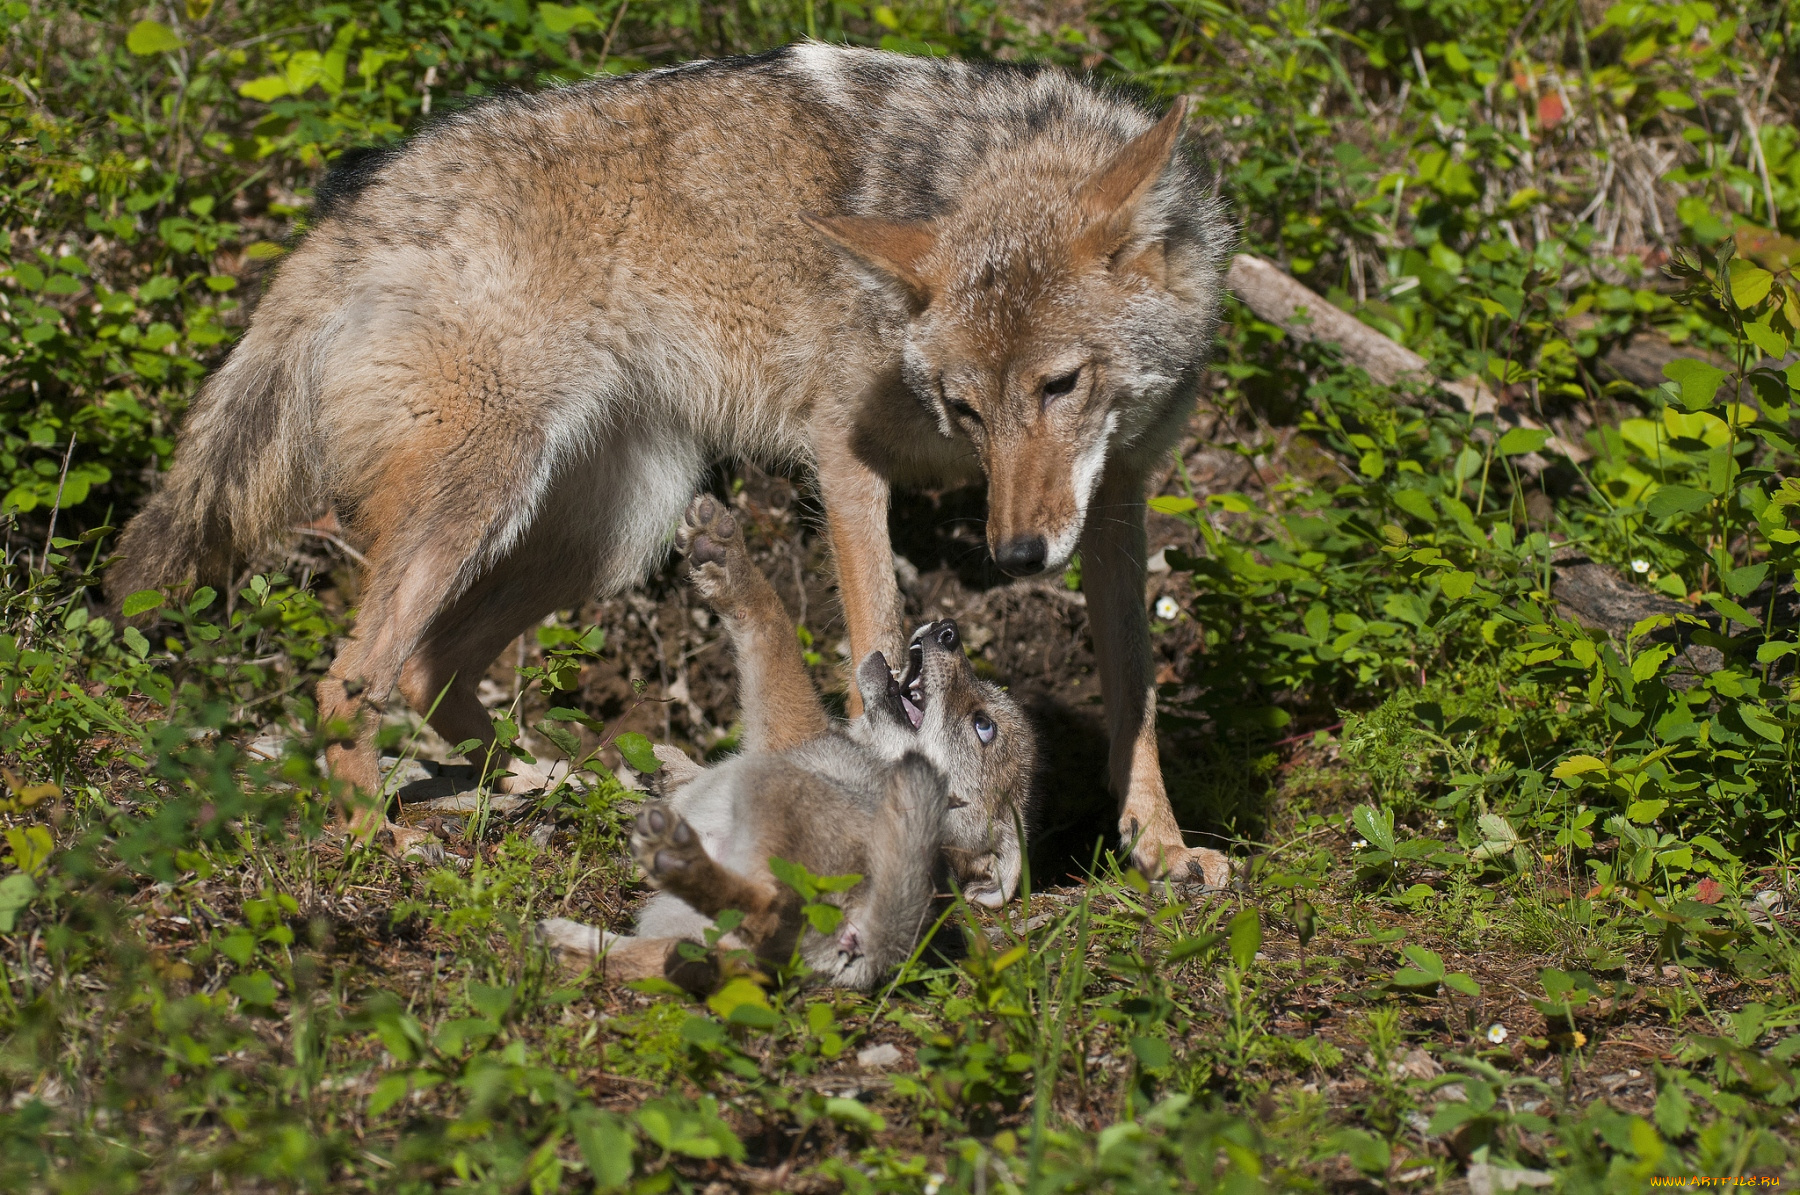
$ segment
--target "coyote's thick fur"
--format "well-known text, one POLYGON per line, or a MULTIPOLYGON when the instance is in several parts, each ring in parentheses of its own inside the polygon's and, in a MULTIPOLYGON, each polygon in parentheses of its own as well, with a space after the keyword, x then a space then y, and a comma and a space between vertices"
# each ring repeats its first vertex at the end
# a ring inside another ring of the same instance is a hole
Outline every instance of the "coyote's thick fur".
POLYGON ((734 648, 745 727, 744 753, 702 772, 678 753, 664 751, 663 796, 638 814, 632 840, 634 854, 658 892, 643 909, 633 937, 614 935, 561 918, 542 923, 543 938, 577 963, 599 962, 615 979, 674 974, 685 968, 679 944, 696 941, 728 909, 744 915, 723 943, 782 965, 797 947, 820 982, 864 989, 911 952, 929 915, 936 875, 946 864, 969 899, 996 908, 1012 896, 1019 879, 1035 744, 1021 709, 1000 687, 976 678, 951 621, 928 622, 913 635, 904 676, 895 678, 881 653, 871 653, 856 672, 865 712, 847 724, 832 724, 808 680, 791 621, 767 580, 750 562, 734 517, 709 496, 692 502, 680 537, 691 558, 694 584, 720 615, 734 648), (842 921, 827 934, 806 928, 800 895, 771 871, 771 856, 802 865, 816 875, 860 874, 864 881, 830 900, 843 910, 842 921))
POLYGON ((168 478, 123 535, 114 593, 221 575, 231 562, 330 507, 368 560, 357 625, 319 690, 322 713, 361 726, 360 738, 330 751, 333 771, 371 793, 378 787, 372 710, 397 688, 454 743, 492 735, 474 685, 501 647, 548 612, 629 585, 654 563, 708 463, 721 455, 809 463, 818 471, 854 657, 905 644, 886 522, 890 484, 989 481, 988 543, 998 563, 1017 575, 1059 569, 1080 548, 1125 835, 1143 866, 1224 877, 1224 857, 1185 849, 1158 772, 1144 580, 1144 485, 1189 414, 1214 329, 1230 229, 1200 169, 1179 147, 1181 103, 1163 119, 1054 70, 964 64, 807 43, 756 58, 707 63, 482 102, 327 178, 309 234, 280 268, 243 339, 196 399, 168 478))

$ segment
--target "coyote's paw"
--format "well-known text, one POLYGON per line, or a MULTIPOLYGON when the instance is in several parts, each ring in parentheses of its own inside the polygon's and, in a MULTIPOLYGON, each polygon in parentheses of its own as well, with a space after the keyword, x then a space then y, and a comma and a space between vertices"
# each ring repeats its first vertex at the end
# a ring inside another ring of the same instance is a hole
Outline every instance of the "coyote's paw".
POLYGON ((703 494, 694 498, 687 508, 679 535, 680 546, 690 560, 690 577, 695 589, 723 615, 737 602, 748 573, 753 570, 738 522, 726 506, 709 495, 703 494))
POLYGON ((1171 885, 1198 890, 1202 894, 1220 892, 1229 886, 1234 875, 1230 859, 1220 852, 1204 848, 1186 848, 1182 855, 1166 860, 1168 867, 1167 879, 1171 885))
POLYGON ((659 886, 685 878, 697 864, 707 860, 707 855, 699 837, 684 819, 665 806, 653 804, 642 811, 636 819, 631 839, 633 855, 648 878, 659 886))

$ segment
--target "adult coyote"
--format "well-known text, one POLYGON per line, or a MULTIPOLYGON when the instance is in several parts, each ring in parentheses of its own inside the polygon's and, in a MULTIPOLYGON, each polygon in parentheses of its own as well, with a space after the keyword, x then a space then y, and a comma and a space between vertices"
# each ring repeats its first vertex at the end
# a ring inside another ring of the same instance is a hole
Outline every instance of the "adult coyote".
POLYGON ((1224 856, 1185 848, 1159 776, 1144 587, 1146 475, 1184 426, 1214 329, 1229 226, 1199 167, 1178 149, 1182 102, 1161 119, 1055 70, 960 64, 808 43, 775 52, 488 100, 338 170, 321 186, 312 229, 276 275, 239 345, 198 396, 168 478, 122 536, 114 593, 222 575, 234 558, 330 507, 368 559, 357 627, 319 688, 321 713, 359 725, 359 737, 328 752, 336 775, 375 790, 374 714, 396 686, 452 743, 491 735, 474 683, 503 646, 546 613, 630 585, 658 559, 710 460, 723 455, 811 464, 826 507, 853 656, 905 654, 904 626, 886 526, 890 485, 988 480, 990 551, 1018 576, 1058 569, 1080 548, 1111 742, 1110 774, 1139 866, 1224 880, 1224 856))

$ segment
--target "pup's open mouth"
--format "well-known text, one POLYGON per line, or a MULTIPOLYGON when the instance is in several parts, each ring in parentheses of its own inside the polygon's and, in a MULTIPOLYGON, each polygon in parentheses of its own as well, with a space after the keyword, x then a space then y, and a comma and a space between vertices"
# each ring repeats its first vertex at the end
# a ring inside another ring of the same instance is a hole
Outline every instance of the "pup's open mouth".
POLYGON ((889 692, 897 701, 902 712, 915 730, 921 725, 926 701, 923 689, 923 677, 924 652, 922 644, 915 642, 909 646, 907 670, 898 680, 890 675, 889 692))

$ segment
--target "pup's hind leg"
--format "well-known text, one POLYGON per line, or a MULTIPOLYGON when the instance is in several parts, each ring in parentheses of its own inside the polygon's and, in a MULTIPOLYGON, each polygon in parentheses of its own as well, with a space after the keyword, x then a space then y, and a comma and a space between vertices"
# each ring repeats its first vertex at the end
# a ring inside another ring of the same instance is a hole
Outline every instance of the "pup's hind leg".
POLYGON ((653 804, 642 810, 635 822, 631 842, 633 853, 645 873, 658 888, 679 898, 709 920, 731 909, 745 917, 734 933, 738 940, 762 957, 775 957, 791 947, 797 928, 793 923, 794 894, 770 880, 756 880, 731 871, 713 860, 689 823, 670 808, 653 804))
POLYGON ((826 733, 830 722, 805 668, 792 621, 765 575, 751 562, 735 517, 710 495, 700 495, 689 504, 678 539, 690 560, 692 584, 722 618, 730 637, 739 674, 739 699, 743 714, 745 747, 752 750, 779 751, 826 733))
POLYGON ((598 969, 608 981, 628 981, 647 978, 667 978, 689 991, 704 992, 716 986, 720 967, 712 955, 690 959, 680 948, 683 944, 697 945, 684 938, 664 937, 649 938, 614 934, 564 918, 551 918, 538 923, 539 940, 556 951, 563 964, 573 969, 598 969))

